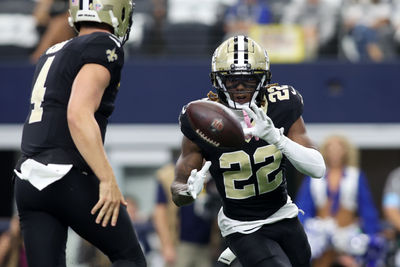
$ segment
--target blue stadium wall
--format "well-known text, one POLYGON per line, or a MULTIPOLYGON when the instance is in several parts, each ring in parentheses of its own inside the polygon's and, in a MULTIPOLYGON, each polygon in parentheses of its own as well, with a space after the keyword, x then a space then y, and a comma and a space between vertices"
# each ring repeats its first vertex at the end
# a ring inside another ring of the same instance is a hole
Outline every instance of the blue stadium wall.
MULTIPOLYGON (((357 64, 330 62, 319 62, 307 64, 273 64, 271 69, 273 82, 292 85, 304 96, 305 106, 303 117, 307 123, 400 123, 400 63, 376 64, 357 64)), ((181 108, 185 103, 205 96, 211 88, 209 76, 209 61, 202 61, 133 60, 126 63, 122 76, 120 91, 118 96, 116 109, 111 119, 111 123, 177 123, 177 118, 181 108)), ((1 90, 0 123, 23 123, 28 110, 31 82, 34 66, 27 64, 0 63, 1 90)))

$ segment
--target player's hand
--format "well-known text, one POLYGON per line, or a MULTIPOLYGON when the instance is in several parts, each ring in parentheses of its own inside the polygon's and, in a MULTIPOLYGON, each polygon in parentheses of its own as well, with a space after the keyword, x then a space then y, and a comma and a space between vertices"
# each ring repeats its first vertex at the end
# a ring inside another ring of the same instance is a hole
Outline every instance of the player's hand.
POLYGON ((162 247, 162 253, 165 263, 172 265, 176 262, 176 252, 174 246, 168 245, 162 247))
POLYGON ((99 190, 99 199, 98 201, 91 211, 91 214, 95 214, 98 212, 96 219, 96 223, 100 224, 104 227, 106 227, 110 221, 112 226, 116 226, 117 221, 119 213, 120 204, 127 206, 127 203, 122 194, 114 177, 106 181, 100 181, 99 190))
POLYGON ((255 123, 255 126, 251 128, 245 128, 243 129, 245 137, 250 135, 256 136, 264 140, 270 144, 278 145, 281 140, 283 133, 283 128, 277 129, 274 125, 271 119, 268 117, 263 109, 258 107, 256 104, 252 103, 251 105, 251 109, 247 106, 243 108, 247 113, 250 118, 252 118, 255 123))
POLYGON ((190 194, 194 200, 195 199, 196 199, 198 194, 202 191, 204 185, 205 179, 207 175, 206 174, 208 170, 211 165, 211 161, 206 161, 201 170, 199 172, 195 169, 192 170, 187 182, 189 195, 190 194))

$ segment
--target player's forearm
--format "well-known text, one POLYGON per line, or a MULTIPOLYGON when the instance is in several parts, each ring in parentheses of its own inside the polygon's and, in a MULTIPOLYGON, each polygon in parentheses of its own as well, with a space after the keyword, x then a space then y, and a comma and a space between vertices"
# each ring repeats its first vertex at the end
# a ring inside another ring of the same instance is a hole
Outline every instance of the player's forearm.
POLYGON ((324 176, 326 168, 324 160, 320 152, 315 149, 306 147, 299 144, 284 136, 283 135, 280 141, 277 146, 288 159, 296 169, 304 174, 308 175, 313 178, 320 178, 324 176))
POLYGON ((98 125, 94 117, 90 115, 80 114, 78 115, 76 111, 75 114, 70 114, 68 117, 68 124, 72 138, 78 150, 86 162, 90 167, 100 181, 106 181, 110 179, 114 178, 113 171, 109 162, 108 161, 103 145, 100 130, 98 125))
POLYGON ((170 232, 169 227, 169 225, 165 222, 168 222, 167 216, 166 205, 161 205, 159 204, 155 207, 153 216, 154 224, 155 228, 161 242, 162 247, 173 246, 173 239, 170 232))
POLYGON ((171 186, 172 200, 178 207, 190 204, 194 201, 193 197, 188 193, 189 191, 188 185, 187 183, 193 169, 200 169, 202 164, 202 156, 197 153, 188 153, 190 154, 181 155, 177 161, 175 168, 175 178, 171 186))
POLYGON ((190 204, 195 200, 192 197, 187 195, 188 189, 188 187, 186 183, 182 183, 175 180, 172 184, 171 187, 172 199, 175 204, 179 207, 190 204))

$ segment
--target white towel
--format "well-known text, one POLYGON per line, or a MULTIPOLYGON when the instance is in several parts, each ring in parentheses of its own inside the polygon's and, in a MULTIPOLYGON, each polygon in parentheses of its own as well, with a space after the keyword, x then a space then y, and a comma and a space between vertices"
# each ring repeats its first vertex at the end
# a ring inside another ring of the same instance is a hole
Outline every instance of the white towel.
POLYGON ((41 190, 58 180, 65 176, 71 169, 73 165, 71 164, 51 164, 45 165, 32 159, 28 159, 21 164, 21 173, 14 169, 14 171, 19 178, 28 181, 35 187, 39 190, 41 190))

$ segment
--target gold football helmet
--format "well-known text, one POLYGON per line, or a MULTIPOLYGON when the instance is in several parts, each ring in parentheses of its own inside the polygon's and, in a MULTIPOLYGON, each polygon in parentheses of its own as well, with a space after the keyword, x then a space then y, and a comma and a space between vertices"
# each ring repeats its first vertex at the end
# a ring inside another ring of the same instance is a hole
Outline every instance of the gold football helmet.
POLYGON ((69 0, 70 7, 69 11, 70 13, 69 22, 71 26, 78 30, 77 23, 85 21, 86 22, 92 22, 105 23, 113 27, 115 35, 121 39, 122 43, 125 43, 128 39, 132 21, 132 14, 134 7, 132 0, 69 0))
POLYGON ((254 102, 259 106, 265 94, 266 86, 270 81, 271 77, 269 58, 265 49, 258 44, 253 40, 247 36, 239 35, 230 38, 223 42, 215 51, 212 58, 211 69, 211 80, 214 87, 216 88, 219 99, 225 104, 231 108, 237 109, 241 109, 244 104, 249 105, 254 102), (247 93, 251 94, 250 101, 245 103, 241 103, 236 96, 243 93, 247 93), (235 88, 241 83, 249 91, 235 91, 235 88))

